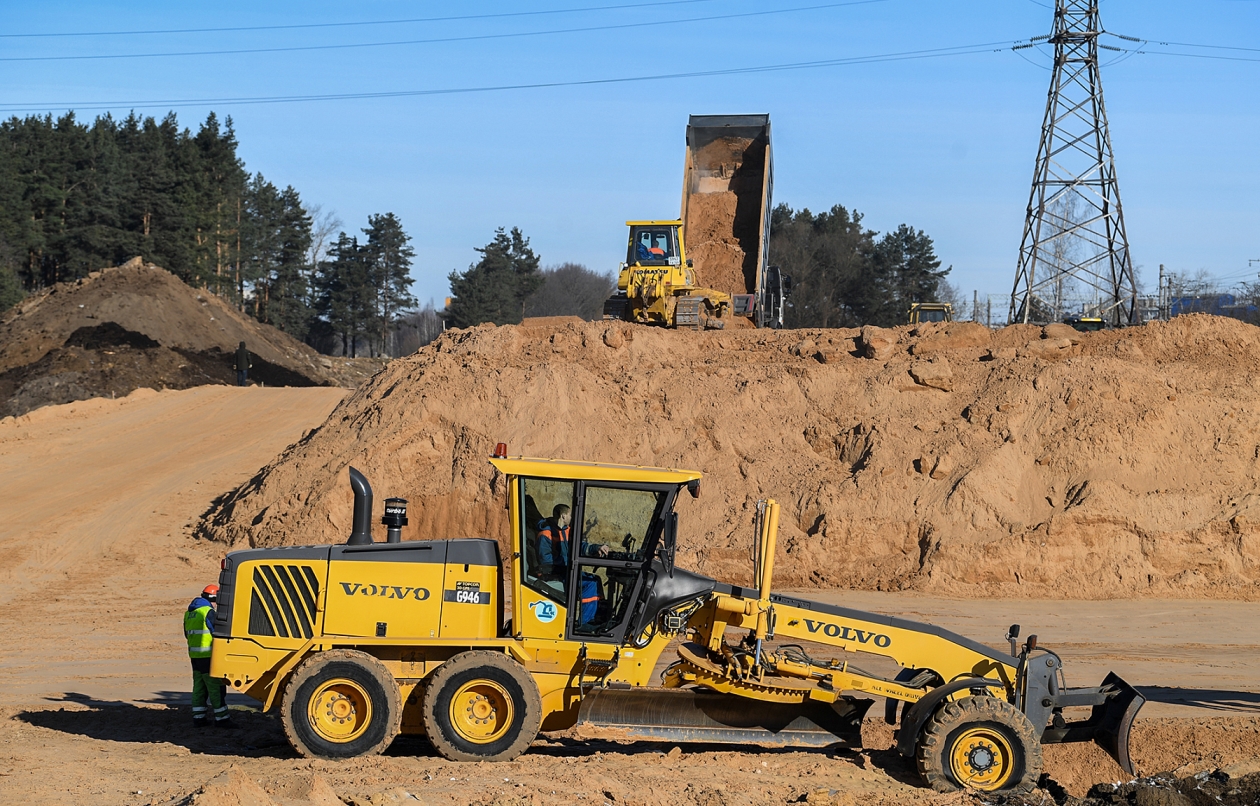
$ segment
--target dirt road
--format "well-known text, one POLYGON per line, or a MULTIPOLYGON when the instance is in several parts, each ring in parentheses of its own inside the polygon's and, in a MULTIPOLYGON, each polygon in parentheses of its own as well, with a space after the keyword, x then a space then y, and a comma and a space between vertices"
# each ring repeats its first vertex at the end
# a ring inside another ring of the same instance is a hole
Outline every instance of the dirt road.
MULTIPOLYGON (((344 393, 340 390, 201 388, 52 407, 0 425, 0 773, 0 803, 174 804, 232 764, 282 802, 317 802, 310 782, 317 773, 338 796, 380 803, 397 787, 432 803, 721 804, 808 802, 961 803, 965 800, 924 791, 911 767, 889 750, 891 731, 877 721, 869 723, 864 752, 785 751, 741 753, 715 747, 673 749, 667 745, 582 744, 563 736, 546 737, 521 759, 506 765, 455 765, 433 757, 423 741, 403 738, 384 757, 343 763, 297 760, 272 718, 242 709, 248 701, 236 697, 239 732, 196 731, 187 724, 187 667, 177 622, 188 598, 216 575, 222 547, 192 539, 191 525, 213 500, 245 480, 306 430, 319 425, 344 393)), ((1018 622, 1064 653, 1071 684, 1097 681, 1108 668, 1116 670, 1155 698, 1134 733, 1134 756, 1145 771, 1227 763, 1260 756, 1260 676, 1249 662, 1260 642, 1254 631, 1260 605, 1228 602, 1154 601, 1122 602, 978 601, 834 591, 809 591, 813 598, 932 621, 998 646, 1008 623, 1018 622)), ((1096 781, 1117 779, 1120 772, 1093 746, 1048 748, 1047 773, 1078 795, 1096 781)))

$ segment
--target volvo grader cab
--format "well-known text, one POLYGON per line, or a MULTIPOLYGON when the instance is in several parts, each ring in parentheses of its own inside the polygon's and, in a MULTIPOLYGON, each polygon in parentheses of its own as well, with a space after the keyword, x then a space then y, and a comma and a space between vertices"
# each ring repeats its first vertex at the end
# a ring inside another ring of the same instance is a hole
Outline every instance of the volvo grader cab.
POLYGON ((1095 687, 1066 688, 1059 656, 1031 636, 1019 647, 1017 625, 1009 631, 1009 653, 925 623, 820 603, 774 591, 778 504, 759 501, 750 536, 754 557, 751 586, 725 583, 675 565, 676 551, 685 538, 675 504, 700 492, 701 474, 695 471, 512 457, 501 444, 490 461, 503 477, 511 530, 505 554, 493 538, 401 541, 407 502, 389 498, 385 506, 386 541, 372 539, 372 491, 364 475, 350 469, 355 501, 353 532, 345 544, 236 551, 223 559, 211 672, 278 713, 291 746, 303 756, 336 759, 379 753, 400 733, 424 734, 440 754, 453 760, 496 761, 514 759, 542 732, 574 728, 587 738, 803 747, 860 746, 861 722, 876 697, 885 700, 885 719, 898 727, 897 746, 935 790, 1022 791, 1036 784, 1046 743, 1096 741, 1130 775, 1129 727, 1145 700, 1114 673, 1095 687), (868 656, 893 659, 901 671, 889 677, 863 671, 859 664, 868 656))

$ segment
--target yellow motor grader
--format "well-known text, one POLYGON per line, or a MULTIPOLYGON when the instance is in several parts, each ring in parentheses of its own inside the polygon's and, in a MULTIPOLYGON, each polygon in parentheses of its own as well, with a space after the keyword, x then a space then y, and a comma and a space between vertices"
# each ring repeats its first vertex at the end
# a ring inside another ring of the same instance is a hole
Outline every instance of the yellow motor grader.
POLYGON ((1018 648, 1018 626, 1009 630, 1010 654, 931 625, 777 594, 772 588, 779 507, 774 501, 759 502, 753 531, 754 585, 729 585, 674 565, 680 530, 675 503, 683 493, 699 496, 701 474, 695 471, 510 457, 501 443, 490 461, 504 477, 511 527, 510 556, 502 558, 496 539, 400 540, 407 502, 389 498, 385 505, 386 541, 372 542, 372 490, 362 473, 349 469, 355 500, 353 531, 346 544, 234 551, 223 560, 211 672, 279 713, 287 738, 303 756, 337 759, 379 753, 400 733, 425 734, 440 754, 452 760, 510 760, 526 750, 539 732, 577 727, 580 736, 631 740, 815 747, 860 745, 860 725, 875 696, 886 699, 886 720, 899 726, 897 748, 916 763, 924 782, 938 790, 1023 791, 1038 781, 1044 743, 1095 740, 1131 775, 1128 734, 1144 698, 1112 673, 1099 686, 1069 689, 1063 683, 1061 659, 1031 638, 1018 648), (885 678, 855 666, 862 653, 895 660, 901 672, 885 678), (1091 709, 1085 718, 1069 721, 1064 709, 1091 709), (669 664, 658 663, 672 646, 678 656, 669 664))

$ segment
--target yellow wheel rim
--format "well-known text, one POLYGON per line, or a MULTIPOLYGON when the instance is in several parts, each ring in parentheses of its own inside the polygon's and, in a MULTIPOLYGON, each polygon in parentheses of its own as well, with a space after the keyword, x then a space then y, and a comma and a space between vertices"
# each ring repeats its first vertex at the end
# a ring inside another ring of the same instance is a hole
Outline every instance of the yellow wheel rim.
POLYGON ((464 684, 456 691, 450 702, 450 721, 455 730, 463 739, 478 744, 489 744, 501 739, 509 730, 514 720, 514 705, 511 697, 503 686, 491 680, 479 679, 464 684))
POLYGON ((1015 753, 1010 741, 999 730, 981 726, 968 729, 957 737, 950 754, 951 771, 956 780, 965 787, 983 791, 995 791, 1010 785, 1015 769, 1015 753))
POLYGON ((354 681, 342 678, 336 678, 319 685, 308 704, 308 716, 310 724, 321 737, 331 742, 342 743, 350 742, 360 737, 366 731, 372 720, 371 700, 364 688, 354 681))

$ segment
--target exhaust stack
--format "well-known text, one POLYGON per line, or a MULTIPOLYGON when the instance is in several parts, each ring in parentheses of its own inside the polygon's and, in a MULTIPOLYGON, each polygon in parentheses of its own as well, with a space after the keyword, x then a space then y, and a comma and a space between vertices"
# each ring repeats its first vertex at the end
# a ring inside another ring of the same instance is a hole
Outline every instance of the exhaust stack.
POLYGON ((367 478, 357 469, 350 466, 349 470, 351 487, 354 493, 353 531, 347 541, 347 545, 364 545, 373 543, 371 519, 371 514, 373 503, 373 493, 367 478))

